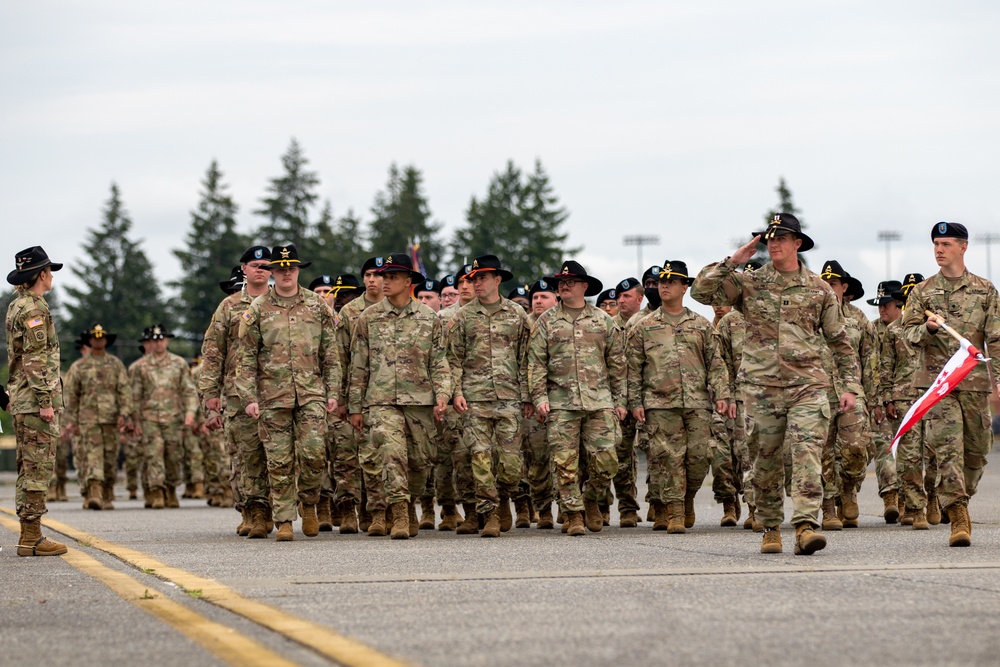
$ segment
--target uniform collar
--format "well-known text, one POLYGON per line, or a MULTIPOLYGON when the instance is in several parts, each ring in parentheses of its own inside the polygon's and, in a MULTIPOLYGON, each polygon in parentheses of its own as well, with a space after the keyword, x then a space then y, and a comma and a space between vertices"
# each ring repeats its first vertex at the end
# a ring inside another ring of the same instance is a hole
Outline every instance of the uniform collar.
MULTIPOLYGON (((485 314, 489 314, 489 312, 484 304, 477 298, 471 303, 475 303, 475 309, 479 312, 485 314)), ((501 296, 498 305, 498 312, 501 310, 508 310, 508 300, 501 296)))

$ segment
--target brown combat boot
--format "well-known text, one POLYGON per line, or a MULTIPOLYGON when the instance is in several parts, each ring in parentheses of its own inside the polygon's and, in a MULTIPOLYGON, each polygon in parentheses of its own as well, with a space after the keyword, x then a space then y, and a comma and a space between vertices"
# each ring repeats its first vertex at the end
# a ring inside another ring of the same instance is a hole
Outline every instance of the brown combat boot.
POLYGON ((667 530, 668 534, 681 534, 686 533, 685 511, 683 502, 677 501, 668 503, 664 511, 667 521, 667 530))
POLYGON ((655 517, 655 509, 651 503, 647 510, 645 521, 650 522, 654 521, 655 517))
MULTIPOLYGON (((36 518, 31 520, 21 519, 20 524, 21 529, 17 549, 17 555, 22 557, 33 556, 55 556, 67 553, 67 547, 63 544, 42 536, 40 519, 36 518)), ((45 492, 37 492, 40 496, 45 492)))
POLYGON ((310 505, 302 504, 300 508, 300 514, 302 518, 302 525, 301 530, 305 536, 314 537, 319 534, 319 523, 316 505, 310 505))
POLYGON ((834 531, 842 530, 844 525, 839 516, 834 498, 823 499, 822 508, 822 529, 834 531))
POLYGON ((162 509, 165 507, 164 490, 160 488, 149 491, 151 492, 148 495, 150 504, 149 506, 153 509, 162 509))
POLYGON ((419 530, 435 530, 435 521, 434 498, 422 498, 420 502, 421 508, 421 514, 419 524, 419 530))
POLYGON ((539 508, 538 509, 538 519, 536 525, 537 529, 549 530, 554 528, 554 523, 552 513, 551 503, 547 503, 539 508))
POLYGON ((599 503, 599 506, 602 518, 602 526, 610 526, 610 507, 599 503))
POLYGON ((923 510, 915 510, 913 513, 913 530, 929 530, 930 525, 923 510))
POLYGON ((859 517, 859 509, 856 488, 854 482, 844 479, 842 485, 842 489, 840 497, 841 506, 843 513, 844 527, 857 527, 857 521, 859 517), (854 525, 849 524, 853 521, 854 525))
POLYGON ((459 516, 457 511, 455 505, 451 504, 442 506, 441 522, 438 526, 438 531, 455 531, 457 527, 459 516))
POLYGON ((274 529, 273 512, 272 507, 269 499, 263 507, 264 509, 264 515, 265 527, 268 535, 274 529))
POLYGON ((498 510, 495 508, 486 515, 486 520, 485 524, 479 536, 486 538, 494 538, 499 537, 501 530, 500 519, 498 510))
POLYGON ((68 501, 68 498, 66 490, 66 481, 57 481, 56 488, 56 501, 68 501))
POLYGON ((530 528, 531 522, 530 504, 528 498, 523 497, 515 500, 515 510, 516 514, 515 525, 516 528, 530 528))
POLYGON ((225 508, 231 508, 235 507, 235 500, 233 492, 229 485, 224 485, 222 492, 222 499, 219 506, 225 508))
POLYGON ((205 496, 205 488, 203 482, 195 482, 191 494, 191 498, 196 499, 203 499, 205 496))
POLYGON ((513 526, 513 517, 511 511, 509 496, 500 495, 499 499, 498 512, 501 532, 508 532, 513 526))
POLYGON ((410 523, 408 503, 405 501, 400 501, 391 505, 392 521, 392 525, 390 535, 391 539, 409 539, 410 535, 410 523))
POLYGON ((650 505, 653 511, 653 522, 652 531, 663 531, 667 530, 669 521, 668 509, 668 505, 665 504, 658 500, 651 500, 650 505))
POLYGON ((620 513, 620 528, 632 528, 637 527, 638 521, 638 513, 634 510, 625 510, 620 513))
POLYGON ((292 523, 286 521, 278 524, 278 529, 276 535, 276 542, 289 541, 293 541, 293 534, 292 523))
POLYGON ((684 524, 686 528, 692 528, 696 520, 696 517, 694 505, 694 500, 697 490, 692 491, 690 490, 686 492, 684 502, 684 524))
POLYGON ((883 514, 886 524, 896 524, 899 516, 897 491, 889 491, 882 497, 884 508, 883 514))
POLYGON ((586 528, 592 532, 600 532, 603 527, 603 519, 598 502, 590 500, 584 500, 585 511, 585 515, 586 528))
POLYGON ((726 499, 723 503, 724 514, 720 522, 720 527, 733 527, 737 525, 737 504, 734 499, 726 499))
POLYGON ((912 526, 914 523, 916 510, 912 510, 907 508, 900 519, 900 525, 905 526, 912 526))
POLYGON ((927 499, 927 520, 930 525, 938 525, 942 520, 942 512, 936 492, 928 494, 927 499))
POLYGON ((408 520, 409 524, 408 531, 411 538, 416 537, 419 533, 420 528, 416 510, 417 500, 412 500, 408 502, 408 520))
POLYGON ((321 496, 316 507, 317 518, 319 524, 318 528, 320 532, 332 532, 334 528, 332 512, 332 501, 330 497, 326 496, 321 496))
POLYGON ((249 533, 252 522, 250 509, 245 505, 241 511, 241 521, 236 530, 237 536, 246 537, 249 533))
POLYGON ((102 492, 101 481, 93 480, 89 482, 87 490, 87 509, 96 510, 102 510, 102 492))
POLYGON ((248 516, 249 524, 246 535, 250 539, 263 539, 267 537, 268 533, 265 522, 265 509, 263 505, 254 502, 248 509, 249 517, 248 516))
POLYGON ((54 481, 48 485, 46 496, 46 501, 50 502, 54 502, 58 500, 58 496, 57 485, 54 481))
POLYGON ((359 506, 359 530, 363 532, 367 532, 372 520, 372 516, 364 503, 359 506))
POLYGON ((971 523, 968 511, 967 505, 954 503, 946 508, 951 524, 951 534, 949 538, 949 547, 967 547, 971 545, 971 523))
POLYGON ((743 529, 748 530, 752 530, 754 526, 755 518, 755 506, 748 504, 748 514, 743 524, 743 529))
POLYGON ((339 531, 340 534, 357 534, 359 531, 359 526, 357 514, 353 502, 346 500, 342 502, 341 508, 342 516, 339 531))
POLYGON ((570 512, 566 513, 567 520, 565 526, 564 526, 566 534, 570 536, 581 536, 585 534, 583 513, 579 512, 570 512))
POLYGON ((764 528, 763 533, 763 538, 761 546, 761 554, 775 554, 782 553, 782 544, 779 528, 764 528))
POLYGON ((465 517, 461 524, 457 526, 456 533, 462 535, 476 534, 479 530, 479 521, 475 505, 470 503, 464 503, 463 508, 465 517))
POLYGON ((795 544, 794 551, 794 555, 810 555, 817 551, 822 550, 826 545, 826 538, 820 533, 809 523, 803 522, 796 526, 795 544))
POLYGON ((371 520, 367 530, 367 535, 370 536, 381 537, 387 535, 387 528, 385 518, 385 511, 378 509, 371 513, 371 520))
POLYGON ((102 503, 101 510, 114 510, 115 508, 113 504, 114 496, 114 482, 104 482, 102 485, 102 498, 101 496, 102 503))
POLYGON ((330 507, 330 522, 332 527, 337 527, 339 528, 343 520, 343 515, 342 508, 330 497, 328 500, 330 507))
POLYGON ((178 508, 180 507, 178 498, 176 492, 176 487, 168 484, 165 488, 165 506, 168 508, 178 508))

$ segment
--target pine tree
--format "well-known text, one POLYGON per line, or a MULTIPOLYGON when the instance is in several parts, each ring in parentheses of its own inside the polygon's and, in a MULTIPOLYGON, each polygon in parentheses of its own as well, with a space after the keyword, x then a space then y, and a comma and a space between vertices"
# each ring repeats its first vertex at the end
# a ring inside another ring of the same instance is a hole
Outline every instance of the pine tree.
POLYGON ((382 254, 404 251, 410 243, 419 244, 421 258, 429 276, 436 276, 443 258, 443 245, 439 238, 441 225, 431 221, 431 213, 422 186, 423 176, 415 166, 405 166, 401 172, 394 162, 390 167, 386 189, 377 193, 371 210, 373 218, 370 224, 369 238, 371 253, 382 254))
POLYGON ((68 341, 72 341, 82 330, 90 328, 94 322, 100 322, 108 329, 118 334, 118 339, 112 351, 128 364, 139 356, 135 343, 143 328, 157 322, 170 323, 152 267, 139 241, 129 238, 132 222, 123 204, 117 184, 111 183, 111 194, 103 212, 104 219, 98 229, 89 229, 83 251, 86 259, 70 268, 82 286, 67 286, 65 289, 71 300, 65 304, 68 315, 67 325, 68 341))
POLYGON ((361 266, 368 256, 361 231, 361 223, 352 210, 338 220, 334 218, 331 203, 326 201, 315 226, 314 233, 310 241, 310 253, 308 257, 315 262, 313 269, 316 275, 337 275, 345 273, 359 274, 361 266))
POLYGON ((174 314, 180 328, 197 342, 201 340, 218 303, 224 297, 217 284, 228 278, 233 266, 239 263, 239 259, 249 243, 247 237, 237 230, 236 214, 239 208, 228 192, 217 163, 214 159, 209 166, 202 184, 203 189, 196 209, 191 211, 191 226, 186 238, 186 248, 172 250, 182 266, 182 277, 167 284, 178 290, 177 308, 174 314))
POLYGON ((259 228, 256 234, 258 241, 264 245, 272 246, 282 243, 294 243, 300 251, 300 256, 308 257, 303 251, 312 233, 310 219, 310 209, 314 207, 319 197, 315 190, 320 182, 316 172, 306 170, 308 162, 298 142, 293 138, 286 153, 281 158, 284 174, 272 179, 267 189, 268 195, 261 199, 263 207, 253 212, 266 218, 267 222, 259 228))

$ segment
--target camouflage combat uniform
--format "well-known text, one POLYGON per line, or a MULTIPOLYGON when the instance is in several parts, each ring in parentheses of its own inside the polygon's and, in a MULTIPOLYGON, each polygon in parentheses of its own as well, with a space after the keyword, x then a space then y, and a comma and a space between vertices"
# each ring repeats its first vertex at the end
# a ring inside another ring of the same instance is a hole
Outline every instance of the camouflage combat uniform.
MULTIPOLYGON (((637 423, 632 415, 628 414, 624 420, 620 422, 621 437, 616 446, 616 454, 618 461, 618 470, 613 479, 614 494, 617 498, 619 514, 627 514, 633 512, 638 512, 639 507, 636 499, 637 491, 637 423)), ((614 323, 627 335, 627 325, 620 313, 613 318, 614 323)))
MULTIPOLYGON (((206 431, 205 424, 209 416, 204 406, 204 396, 199 393, 199 408, 196 418, 196 428, 190 431, 192 450, 186 453, 190 460, 191 483, 204 482, 207 495, 211 498, 224 496, 223 484, 228 488, 231 483, 231 462, 227 449, 227 440, 222 430, 206 431)), ((204 369, 203 363, 192 369, 192 379, 197 389, 204 369)), ((189 439, 185 437, 185 447, 189 439)))
POLYGON ((297 500, 306 506, 318 505, 322 474, 326 464, 327 401, 338 396, 343 375, 335 341, 334 314, 329 305, 318 295, 300 286, 293 297, 281 297, 272 287, 254 300, 242 316, 236 389, 243 407, 257 402, 259 408, 258 431, 266 452, 273 517, 276 524, 295 521, 297 500))
POLYGON ((730 395, 737 407, 737 413, 729 433, 732 456, 734 463, 734 474, 742 475, 739 484, 748 505, 754 506, 752 495, 752 471, 753 461, 756 457, 756 451, 750 452, 747 447, 746 430, 746 412, 741 389, 736 383, 742 359, 746 325, 743 315, 737 310, 732 310, 720 320, 718 327, 722 356, 727 368, 730 384, 730 395))
POLYGON ((883 366, 881 360, 883 345, 889 325, 885 324, 879 317, 871 321, 877 350, 878 378, 877 396, 868 396, 867 404, 869 409, 870 425, 872 436, 872 448, 879 493, 880 497, 892 491, 901 491, 900 484, 898 479, 897 462, 889 450, 895 432, 892 421, 884 414, 884 403, 885 399, 882 390, 884 385, 881 376, 883 366), (876 425, 874 417, 875 407, 883 406, 883 421, 876 425))
MULTIPOLYGON (((434 473, 434 488, 439 504, 471 505, 475 503, 475 483, 472 466, 471 448, 464 437, 464 418, 449 404, 439 427, 439 436, 436 442, 434 473)), ((446 346, 455 317, 462 306, 459 301, 452 305, 439 311, 438 315, 444 326, 446 346)))
POLYGON ((830 381, 821 360, 828 343, 833 345, 835 362, 845 391, 861 395, 857 360, 850 346, 837 299, 831 288, 803 264, 795 273, 782 274, 770 263, 750 274, 736 272, 737 267, 728 258, 722 262, 708 265, 700 272, 690 292, 693 298, 708 305, 732 305, 744 314, 746 325, 743 354, 737 381, 742 388, 748 416, 748 449, 758 451, 754 464, 754 493, 758 517, 765 528, 777 528, 783 520, 782 485, 785 476, 783 450, 787 446, 792 456, 792 524, 819 526, 818 515, 823 496, 821 456, 831 416, 827 393, 830 381))
MULTIPOLYGON (((523 484, 528 488, 533 506, 538 509, 549 507, 555 499, 556 488, 553 479, 551 456, 549 448, 546 426, 534 416, 522 418, 522 456, 524 461, 523 484)), ((530 329, 534 327, 538 317, 532 312, 527 318, 530 340, 530 329)))

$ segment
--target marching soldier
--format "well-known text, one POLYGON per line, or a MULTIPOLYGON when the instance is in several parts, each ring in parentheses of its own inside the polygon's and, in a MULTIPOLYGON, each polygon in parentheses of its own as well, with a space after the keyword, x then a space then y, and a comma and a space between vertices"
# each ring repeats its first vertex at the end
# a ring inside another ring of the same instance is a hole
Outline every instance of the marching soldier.
MULTIPOLYGON (((721 527, 736 527, 741 511, 739 496, 742 490, 742 461, 734 445, 735 411, 728 408, 724 414, 716 411, 711 411, 711 456, 712 484, 714 496, 717 503, 723 505, 723 516, 719 523, 721 527)), ((713 329, 718 333, 722 319, 732 310, 732 306, 713 306, 714 318, 712 322, 713 329)), ((735 393, 731 391, 731 405, 735 406, 735 393)), ((730 389, 733 383, 730 378, 730 389)), ((721 350, 721 336, 719 340, 721 350)))
MULTIPOLYGON (((614 493, 617 499, 621 528, 629 528, 636 527, 640 520, 637 498, 637 444, 645 451, 646 441, 645 432, 637 443, 637 422, 630 412, 621 423, 621 437, 616 446, 616 454, 619 465, 613 480, 614 493)), ((612 317, 614 322, 625 333, 630 319, 641 310, 644 293, 643 284, 632 276, 619 282, 615 289, 619 312, 612 317)))

